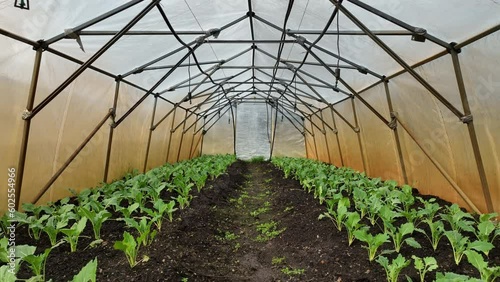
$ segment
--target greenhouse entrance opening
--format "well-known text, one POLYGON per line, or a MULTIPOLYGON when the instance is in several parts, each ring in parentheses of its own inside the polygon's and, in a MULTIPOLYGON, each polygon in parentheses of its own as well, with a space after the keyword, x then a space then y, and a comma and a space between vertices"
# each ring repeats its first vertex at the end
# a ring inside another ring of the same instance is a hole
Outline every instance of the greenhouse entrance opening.
POLYGON ((272 114, 270 111, 271 109, 264 104, 252 104, 244 103, 238 105, 237 109, 236 136, 236 157, 243 160, 249 160, 255 157, 263 157, 266 159, 270 157, 271 144, 272 114))

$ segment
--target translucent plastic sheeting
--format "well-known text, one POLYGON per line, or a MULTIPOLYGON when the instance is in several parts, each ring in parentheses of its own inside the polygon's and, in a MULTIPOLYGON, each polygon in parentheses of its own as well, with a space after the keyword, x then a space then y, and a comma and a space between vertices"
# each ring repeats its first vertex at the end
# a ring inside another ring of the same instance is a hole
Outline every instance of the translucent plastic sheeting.
MULTIPOLYGON (((232 123, 232 119, 230 110, 223 115, 221 117, 203 137, 202 152, 204 154, 234 154, 234 133, 232 123)), ((207 125, 206 129, 214 123, 218 118, 217 114, 207 125)), ((212 117, 208 117, 207 121, 212 117)), ((235 110, 238 111, 239 109, 235 110)))
MULTIPOLYGON (((491 196, 495 211, 500 211, 500 125, 500 96, 498 95, 500 86, 500 73, 497 68, 500 64, 500 58, 498 55, 498 47, 500 44, 500 33, 497 32, 464 48, 461 58, 461 63, 465 81, 466 88, 471 106, 471 110, 474 116, 479 143, 490 189, 491 196)), ((472 194, 479 193, 480 189, 477 184, 466 188, 472 194)), ((475 178, 476 172, 475 167, 469 167, 468 174, 463 176, 471 175, 475 178)), ((472 158, 461 158, 462 162, 472 163, 472 158)))
MULTIPOLYGON (((402 175, 400 168, 397 148, 392 130, 380 119, 362 103, 358 99, 354 99, 359 120, 360 132, 362 136, 363 143, 366 154, 367 166, 370 170, 366 173, 372 177, 380 177, 384 179, 393 179, 403 183, 402 175)), ((373 89, 366 97, 365 101, 374 106, 375 110, 384 117, 387 121, 391 121, 388 107, 384 85, 382 84, 373 89)))
MULTIPOLYGON (((364 1, 376 8, 411 24, 426 29, 446 42, 462 40, 498 23, 499 5, 494 1, 473 1, 465 2, 456 0, 439 3, 435 1, 364 1)), ((29 13, 4 4, 0 10, 0 27, 34 40, 50 38, 110 10, 128 2, 124 0, 105 3, 95 0, 78 3, 51 0, 32 2, 29 13), (17 20, 23 18, 22 24, 17 20)), ((219 28, 247 14, 248 0, 204 2, 197 0, 160 2, 175 30, 205 31, 214 28, 219 28)), ((164 55, 182 46, 172 35, 148 36, 126 35, 96 61, 95 65, 117 74, 126 73, 145 63, 164 55)), ((338 36, 325 35, 318 45, 385 76, 402 68, 365 35, 339 37, 340 50, 336 50, 338 36)), ((295 1, 286 28, 318 31, 324 28, 335 7, 329 0, 314 1, 301 0, 295 1)), ((444 49, 429 42, 424 43, 411 41, 409 36, 380 36, 384 42, 409 63, 417 62, 444 49)), ((85 61, 110 39, 112 35, 98 36, 80 35, 86 53, 81 51, 75 39, 64 39, 51 46, 56 49, 85 61)), ((261 0, 251 0, 256 15, 282 28, 288 3, 284 1, 273 3, 261 0)), ((150 2, 144 1, 94 25, 87 30, 93 31, 116 31, 122 28, 150 2)), ((251 44, 214 44, 201 45, 195 53, 200 61, 228 59, 237 50, 248 48, 251 44)), ((403 29, 345 0, 343 5, 372 30, 390 30, 399 31, 403 29)), ((130 30, 135 31, 168 29, 158 10, 154 8, 130 30)), ((222 31, 219 39, 237 40, 250 38, 249 20, 245 19, 222 31)), ((354 70, 342 69, 343 78, 357 90, 377 80, 372 75, 363 75, 354 70)), ((133 82, 147 88, 155 84, 164 73, 160 71, 146 71, 127 77, 133 82)), ((279 39, 282 32, 254 18, 255 39, 279 39)), ((302 62, 306 50, 298 44, 285 44, 283 58, 302 62)), ((187 77, 187 68, 179 68, 170 75, 169 79, 160 85, 159 90, 164 90, 187 77)), ((305 71, 327 81, 332 81, 332 75, 321 67, 304 66, 305 71)), ((339 17, 339 30, 360 31, 359 27, 341 13, 339 17)), ((187 53, 185 49, 151 66, 155 67, 175 64, 187 53)), ((321 88, 318 91, 329 103, 341 99, 340 95, 321 88)), ((328 64, 335 64, 337 59, 313 47, 316 55, 328 64)), ((274 65, 274 60, 257 52, 256 65, 274 65)), ((258 48, 276 55, 279 44, 258 44, 258 48)), ((178 101, 188 92, 178 89, 168 97, 174 102, 178 101)), ((248 65, 252 58, 252 51, 237 59, 240 65, 248 65)), ((179 35, 184 42, 191 42, 202 34, 179 35)), ((214 76, 228 76, 230 71, 221 68, 214 76)), ((319 35, 303 34, 310 42, 314 41, 319 35)), ((290 70, 282 70, 280 76, 291 76, 290 70)), ((336 31, 336 19, 329 27, 329 31, 336 31)), ((307 60, 317 62, 310 54, 307 60)), ((249 72, 242 78, 250 78, 249 72)), ((307 78, 308 82, 314 82, 313 78, 307 78)))
POLYGON ((329 108, 321 112, 322 116, 324 122, 330 125, 334 130, 326 129, 325 133, 327 141, 329 158, 329 162, 339 167, 344 165, 343 160, 342 152, 340 150, 340 140, 338 137, 338 131, 336 135, 335 130, 338 130, 337 123, 334 120, 332 115, 333 111, 329 108))
POLYGON ((272 127, 272 121, 274 118, 274 110, 264 104, 257 104, 243 103, 238 105, 237 109, 236 146, 236 155, 238 159, 248 160, 254 157, 263 157, 267 159, 270 155, 272 127))
POLYGON ((278 120, 276 124, 276 133, 274 143, 273 152, 273 156, 305 157, 304 136, 301 133, 303 130, 304 123, 299 116, 293 113, 288 112, 282 113, 284 112, 278 114, 278 120), (291 125, 293 121, 294 125, 291 125))

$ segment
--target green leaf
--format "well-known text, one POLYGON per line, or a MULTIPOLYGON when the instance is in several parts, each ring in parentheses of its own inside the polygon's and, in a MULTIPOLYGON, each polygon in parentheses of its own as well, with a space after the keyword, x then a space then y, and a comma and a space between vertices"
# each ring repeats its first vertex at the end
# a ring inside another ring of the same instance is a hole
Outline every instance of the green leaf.
POLYGON ((484 261, 484 259, 482 255, 472 250, 468 250, 464 252, 467 257, 468 262, 471 264, 479 270, 486 268, 488 265, 488 263, 484 261))
POLYGON ((410 246, 414 248, 421 248, 421 245, 412 237, 408 237, 410 238, 405 239, 405 242, 410 246))
POLYGON ((85 265, 78 274, 74 276, 72 282, 96 282, 97 262, 97 257, 93 260, 92 260, 85 265))
POLYGON ((402 237, 408 234, 409 234, 413 233, 414 229, 414 227, 413 223, 404 223, 406 224, 402 224, 399 229, 402 236, 402 237))
POLYGON ((17 279, 15 274, 13 274, 11 269, 8 265, 4 265, 0 267, 0 281, 5 282, 16 282, 17 279))
POLYGON ((495 246, 491 243, 482 241, 476 241, 469 243, 468 247, 472 249, 486 253, 493 249, 494 247, 495 246))

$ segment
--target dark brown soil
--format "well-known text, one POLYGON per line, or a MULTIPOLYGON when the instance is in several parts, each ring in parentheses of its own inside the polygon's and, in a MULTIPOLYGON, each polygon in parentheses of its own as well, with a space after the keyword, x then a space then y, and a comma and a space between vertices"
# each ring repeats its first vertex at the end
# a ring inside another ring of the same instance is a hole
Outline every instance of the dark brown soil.
MULTIPOLYGON (((201 193, 196 193, 190 207, 176 213, 174 223, 164 222, 162 230, 149 247, 141 249, 140 255, 147 255, 150 260, 130 269, 123 252, 112 249, 114 241, 121 240, 125 225, 120 221, 106 221, 101 232, 104 243, 94 248, 88 247, 92 236, 90 223, 84 233, 85 238, 81 238, 76 253, 70 253, 68 244, 55 248, 50 255, 46 265, 47 279, 55 281, 68 281, 91 259, 98 257, 98 281, 253 281, 257 282, 274 281, 386 281, 384 269, 377 263, 368 261, 368 254, 359 241, 355 241, 352 246, 348 247, 346 231, 338 232, 329 220, 318 220, 318 216, 326 210, 313 196, 305 192, 297 181, 283 178, 283 174, 270 163, 249 163, 238 161, 229 167, 228 173, 208 183, 201 193), (276 222, 278 230, 287 228, 274 239, 258 241, 257 225, 272 222, 276 222), (285 268, 304 273, 287 275, 281 271, 285 268), (259 207, 262 213, 256 214, 259 207)), ((451 271, 478 277, 477 271, 464 258, 458 267, 454 263, 451 248, 446 239, 442 239, 436 254, 421 234, 415 234, 416 239, 422 244, 423 249, 414 249, 404 245, 401 252, 408 259, 414 254, 418 256, 434 256, 440 265, 439 272, 451 271)), ((25 228, 18 228, 17 244, 37 245, 40 251, 51 245, 44 234, 39 242, 35 242, 29 237, 25 228)), ((490 264, 499 265, 500 257, 498 245, 490 254, 490 264)), ((403 271, 401 279, 406 275, 417 281, 418 275, 411 266, 403 271)), ((29 269, 24 264, 20 271, 20 278, 31 277, 29 269)), ((434 278, 436 274, 432 273, 427 277, 434 278)), ((386 248, 392 247, 387 243, 386 248)))

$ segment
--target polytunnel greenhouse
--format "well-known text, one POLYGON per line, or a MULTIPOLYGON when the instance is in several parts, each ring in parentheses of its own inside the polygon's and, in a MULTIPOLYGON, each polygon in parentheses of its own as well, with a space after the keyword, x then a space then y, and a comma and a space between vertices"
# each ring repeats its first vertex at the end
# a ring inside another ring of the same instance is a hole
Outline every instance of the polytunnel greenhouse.
POLYGON ((0 281, 440 281, 495 281, 500 275, 500 153, 500 3, 496 0, 469 1, 277 0, 176 0, 62 1, 17 0, 0 2, 0 156, 0 184, 0 281))

